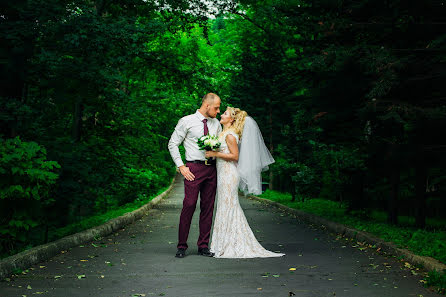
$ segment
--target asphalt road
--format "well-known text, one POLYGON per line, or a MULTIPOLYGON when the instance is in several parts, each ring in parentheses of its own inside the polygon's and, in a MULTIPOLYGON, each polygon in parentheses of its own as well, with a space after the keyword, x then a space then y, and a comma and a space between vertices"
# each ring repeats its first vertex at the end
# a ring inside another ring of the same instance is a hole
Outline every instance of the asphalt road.
POLYGON ((111 235, 62 252, 50 260, 31 267, 22 274, 0 282, 0 297, 47 296, 61 297, 80 296, 112 297, 153 296, 199 297, 222 296, 272 296, 323 297, 327 296, 384 297, 414 296, 419 297, 440 296, 422 287, 420 271, 405 267, 404 262, 377 253, 371 248, 329 233, 318 226, 308 225, 276 209, 252 200, 241 198, 241 204, 254 233, 265 248, 286 253, 285 257, 260 259, 220 259, 197 256, 197 249, 199 205, 195 213, 189 238, 187 256, 182 259, 175 258, 178 224, 184 192, 182 179, 177 179, 174 188, 168 197, 140 220, 111 235))

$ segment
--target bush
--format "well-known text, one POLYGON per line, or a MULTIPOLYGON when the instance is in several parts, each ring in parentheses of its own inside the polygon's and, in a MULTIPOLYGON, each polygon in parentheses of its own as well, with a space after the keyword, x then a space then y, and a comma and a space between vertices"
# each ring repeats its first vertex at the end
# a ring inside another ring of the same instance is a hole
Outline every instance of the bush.
POLYGON ((0 172, 1 176, 0 183, 0 234, 2 234, 0 241, 0 252, 2 255, 6 251, 14 250, 20 244, 26 242, 29 231, 33 228, 43 224, 45 217, 44 211, 50 204, 54 202, 50 194, 53 187, 59 175, 55 170, 61 167, 56 161, 46 161, 46 149, 34 142, 24 142, 18 137, 12 139, 0 139, 0 172))

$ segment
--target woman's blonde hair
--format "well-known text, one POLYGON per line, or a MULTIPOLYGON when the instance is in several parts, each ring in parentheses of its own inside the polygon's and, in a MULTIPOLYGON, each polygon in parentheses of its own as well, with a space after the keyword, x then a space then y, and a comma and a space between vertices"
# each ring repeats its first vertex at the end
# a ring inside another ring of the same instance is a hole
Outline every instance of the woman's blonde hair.
POLYGON ((247 112, 242 110, 238 108, 231 107, 227 107, 227 110, 230 112, 232 119, 235 119, 229 129, 233 130, 239 136, 239 140, 241 140, 243 132, 244 125, 246 116, 248 116, 247 112))

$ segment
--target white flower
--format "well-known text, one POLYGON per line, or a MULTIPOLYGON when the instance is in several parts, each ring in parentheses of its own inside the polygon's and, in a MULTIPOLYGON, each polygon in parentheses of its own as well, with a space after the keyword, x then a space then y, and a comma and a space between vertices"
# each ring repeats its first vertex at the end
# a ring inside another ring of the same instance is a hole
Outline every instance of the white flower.
POLYGON ((214 147, 218 144, 218 141, 214 139, 213 139, 209 142, 211 142, 211 146, 214 147))
POLYGON ((210 139, 206 139, 205 141, 204 139, 204 145, 209 145, 210 147, 211 143, 211 140, 210 139))
POLYGON ((206 134, 205 136, 203 136, 199 139, 202 141, 203 141, 207 138, 206 134))

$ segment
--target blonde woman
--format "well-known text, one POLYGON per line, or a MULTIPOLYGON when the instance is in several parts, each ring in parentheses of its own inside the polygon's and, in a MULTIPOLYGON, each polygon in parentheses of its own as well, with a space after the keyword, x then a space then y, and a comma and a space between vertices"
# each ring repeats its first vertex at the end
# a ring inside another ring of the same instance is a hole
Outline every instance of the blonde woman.
POLYGON ((259 129, 255 121, 244 111, 237 108, 229 107, 222 115, 220 122, 224 127, 219 136, 221 144, 220 151, 216 152, 210 151, 205 153, 207 158, 217 157, 217 206, 211 239, 211 246, 210 251, 216 258, 253 258, 279 257, 285 254, 271 252, 263 248, 255 237, 247 221, 238 199, 238 187, 247 193, 261 194, 261 171, 266 169, 274 160, 265 145, 259 129))

